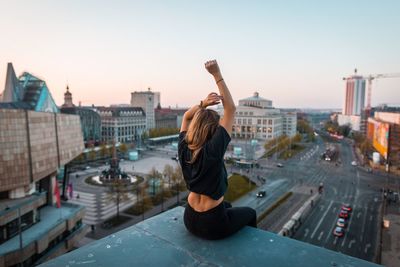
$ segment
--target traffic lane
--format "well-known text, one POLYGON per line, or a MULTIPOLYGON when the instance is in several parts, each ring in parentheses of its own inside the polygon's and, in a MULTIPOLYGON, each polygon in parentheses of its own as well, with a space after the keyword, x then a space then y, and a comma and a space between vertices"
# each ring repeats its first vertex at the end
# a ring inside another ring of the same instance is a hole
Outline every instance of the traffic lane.
POLYGON ((324 228, 324 225, 326 225, 325 219, 328 215, 329 211, 333 204, 332 200, 330 201, 321 199, 311 212, 297 231, 293 237, 293 238, 309 243, 317 244, 320 243, 315 237, 317 234, 317 238, 320 234, 320 227, 324 228))
POLYGON ((279 179, 266 184, 261 186, 255 190, 252 191, 248 194, 237 200, 232 204, 235 206, 246 206, 251 207, 258 210, 260 206, 266 206, 264 205, 278 198, 282 192, 287 192, 289 188, 286 186, 290 183, 284 179, 279 179), (261 190, 266 191, 266 196, 263 198, 256 198, 256 192, 261 190))

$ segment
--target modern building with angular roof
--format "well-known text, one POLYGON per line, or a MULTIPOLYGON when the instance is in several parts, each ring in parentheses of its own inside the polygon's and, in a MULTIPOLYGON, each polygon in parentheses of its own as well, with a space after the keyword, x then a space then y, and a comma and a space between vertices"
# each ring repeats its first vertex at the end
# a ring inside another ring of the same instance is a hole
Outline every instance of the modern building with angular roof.
MULTIPOLYGON (((18 106, 18 108, 27 109, 35 111, 59 113, 59 110, 46 84, 46 82, 35 76, 27 72, 25 72, 17 78, 12 63, 8 63, 7 70, 5 88, 2 94, 2 99, 1 97, 0 102, 5 103, 12 103, 18 106)), ((7 105, 0 104, 1 107, 6 108, 9 106, 7 105)))

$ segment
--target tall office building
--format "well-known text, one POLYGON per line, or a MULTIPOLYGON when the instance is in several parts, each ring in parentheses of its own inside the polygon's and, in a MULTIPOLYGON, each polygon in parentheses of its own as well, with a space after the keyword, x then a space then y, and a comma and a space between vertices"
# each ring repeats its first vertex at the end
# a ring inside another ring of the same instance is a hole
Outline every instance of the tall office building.
POLYGON ((155 109, 160 103, 160 93, 158 92, 154 92, 149 88, 148 87, 148 91, 136 91, 132 93, 131 94, 131 106, 136 107, 140 107, 144 110, 146 117, 146 130, 150 129, 155 128, 155 109))
POLYGON ((353 75, 353 76, 346 78, 345 102, 344 104, 343 115, 361 115, 361 113, 364 108, 365 98, 365 94, 366 80, 361 76, 353 75))

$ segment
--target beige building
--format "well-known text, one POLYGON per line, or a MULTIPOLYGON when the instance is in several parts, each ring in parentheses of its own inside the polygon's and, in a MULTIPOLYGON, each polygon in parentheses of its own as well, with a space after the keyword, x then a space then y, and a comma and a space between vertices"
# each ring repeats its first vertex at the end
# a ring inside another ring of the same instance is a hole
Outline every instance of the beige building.
MULTIPOLYGON (((56 179, 56 174, 59 169, 81 153, 84 148, 79 116, 55 113, 36 112, 24 109, 12 109, 9 104, 0 104, 0 262, 0 266, 14 266, 18 264, 25 266, 31 266, 62 254, 73 249, 75 244, 85 233, 86 227, 81 223, 85 212, 84 207, 62 202, 60 209, 54 206, 56 197, 54 191, 58 183, 56 179)), ((61 194, 66 191, 60 189, 61 194)))
MULTIPOLYGON (((279 109, 273 108, 272 101, 262 98, 257 92, 251 97, 239 100, 239 104, 236 108, 235 118, 232 133, 232 138, 255 139, 266 140, 276 138, 284 134, 291 137, 296 134, 297 120, 297 114, 294 112, 285 112, 279 109)), ((224 110, 220 110, 221 115, 224 110)))
POLYGON ((158 92, 154 92, 149 88, 148 87, 148 91, 136 91, 132 93, 131 94, 131 106, 134 107, 140 107, 144 110, 146 117, 146 129, 148 130, 156 127, 155 116, 155 108, 159 106, 160 104, 160 93, 158 92))

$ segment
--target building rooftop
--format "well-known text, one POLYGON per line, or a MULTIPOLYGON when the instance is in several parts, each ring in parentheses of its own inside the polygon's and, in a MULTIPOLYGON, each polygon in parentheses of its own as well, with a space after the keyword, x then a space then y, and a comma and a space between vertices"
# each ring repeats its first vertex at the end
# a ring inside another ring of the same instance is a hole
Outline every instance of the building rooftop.
MULTIPOLYGON (((83 206, 76 205, 68 203, 62 203, 61 208, 57 208, 52 206, 46 206, 40 209, 40 217, 43 218, 41 221, 35 224, 31 227, 23 231, 22 234, 23 246, 26 246, 32 242, 40 240, 45 234, 61 225, 61 224, 65 224, 67 220, 73 217, 73 216, 84 208, 83 206)), ((0 246, 0 255, 6 254, 19 249, 20 247, 19 239, 19 235, 18 235, 7 241, 0 246)))
POLYGON ((140 107, 118 107, 114 106, 110 107, 96 106, 98 107, 95 107, 97 111, 102 112, 109 112, 111 113, 113 117, 118 117, 122 115, 134 114, 137 115, 144 116, 145 114, 142 108, 140 107))
POLYGON ((258 92, 255 92, 253 96, 251 97, 246 98, 242 99, 239 100, 241 101, 272 101, 261 97, 260 97, 258 92))
POLYGON ((130 227, 47 262, 40 266, 119 266, 250 266, 295 266, 300 267, 305 266, 309 267, 316 266, 377 266, 379 265, 325 249, 258 229, 246 227, 229 238, 217 241, 207 241, 193 236, 185 229, 182 219, 184 208, 178 207, 130 227))

